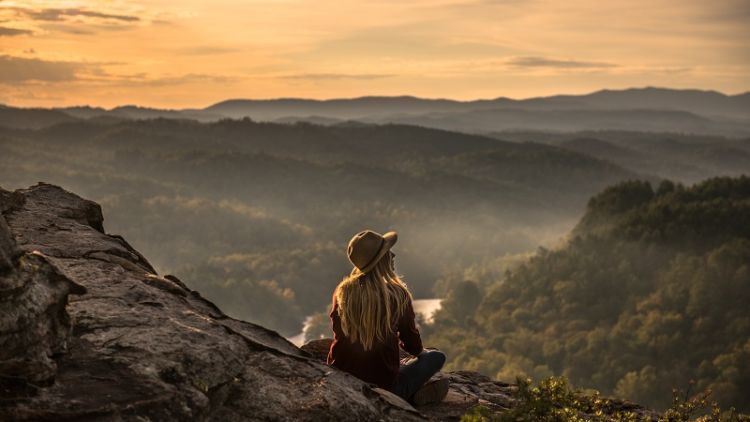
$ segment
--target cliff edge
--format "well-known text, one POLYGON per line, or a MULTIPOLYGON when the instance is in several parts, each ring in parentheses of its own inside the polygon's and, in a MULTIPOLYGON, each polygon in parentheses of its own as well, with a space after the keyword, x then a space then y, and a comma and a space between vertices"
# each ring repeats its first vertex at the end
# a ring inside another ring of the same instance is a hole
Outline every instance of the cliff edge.
MULTIPOLYGON (((269 328, 231 318, 172 275, 159 276, 149 262, 120 236, 105 233, 100 206, 56 186, 41 183, 33 187, 12 192, 0 189, 0 420, 29 421, 175 420, 374 421, 459 420, 464 413, 478 406, 498 415, 517 404, 518 387, 467 370, 436 374, 450 380, 450 391, 443 403, 414 408, 400 398, 323 363, 331 340, 312 341, 300 349, 269 328)), ((637 405, 620 402, 616 406, 634 410, 641 418, 649 413, 637 405)))
POLYGON ((231 318, 173 276, 159 277, 149 263, 120 236, 105 234, 100 206, 55 186, 42 184, 13 192, 0 190, 0 393, 0 420, 309 420, 421 420, 425 417, 398 397, 320 363, 270 329, 231 318))

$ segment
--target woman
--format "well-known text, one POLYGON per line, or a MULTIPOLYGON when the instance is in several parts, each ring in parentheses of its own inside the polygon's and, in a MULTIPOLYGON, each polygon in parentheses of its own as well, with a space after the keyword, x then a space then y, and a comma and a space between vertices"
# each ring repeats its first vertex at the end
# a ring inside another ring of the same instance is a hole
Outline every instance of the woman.
POLYGON ((397 232, 391 232, 381 235, 368 229, 355 235, 349 243, 347 251, 348 258, 354 267, 350 275, 343 280, 334 291, 330 316, 335 337, 328 354, 328 364, 348 372, 365 381, 391 391, 416 405, 439 402, 446 396, 449 381, 445 378, 427 382, 444 364, 446 355, 436 350, 427 350, 423 348, 419 332, 416 327, 411 295, 407 287, 395 271, 394 255, 391 249, 397 240, 397 232), (416 357, 400 367, 399 346, 416 357))

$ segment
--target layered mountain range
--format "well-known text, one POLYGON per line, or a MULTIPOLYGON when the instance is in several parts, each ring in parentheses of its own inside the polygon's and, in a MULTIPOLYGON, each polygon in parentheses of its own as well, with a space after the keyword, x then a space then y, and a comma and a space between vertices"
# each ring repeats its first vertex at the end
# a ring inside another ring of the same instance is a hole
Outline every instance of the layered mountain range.
MULTIPOLYGON (((0 113, 17 116, 0 128, 0 186, 18 189, 42 181, 66 186, 108 207, 110 227, 120 232, 149 257, 157 269, 196 279, 197 287, 232 316, 256 321, 290 336, 299 333, 307 316, 324 311, 334 287, 349 268, 342 249, 352 234, 366 227, 381 231, 396 230, 401 234, 398 264, 417 298, 443 297, 446 274, 488 261, 515 262, 541 245, 552 246, 568 233, 585 209, 588 198, 610 185, 630 179, 692 183, 717 175, 735 176, 750 173, 750 143, 747 139, 708 135, 602 130, 575 132, 503 131, 479 135, 401 124, 328 124, 263 122, 252 119, 226 119, 209 123, 181 118, 179 112, 170 112, 166 118, 125 119, 108 116, 73 117, 60 110, 0 109, 0 113), (288 313, 274 311, 283 306, 288 313)), ((499 273, 507 264, 497 264, 499 273)))
POLYGON ((727 95, 714 91, 680 90, 649 88, 621 90, 604 90, 585 95, 563 95, 517 100, 503 97, 487 100, 463 101, 409 97, 364 97, 348 99, 315 100, 294 98, 263 100, 231 99, 200 109, 167 110, 134 106, 124 106, 108 109, 84 106, 52 109, 18 109, 7 107, 0 109, 0 125, 19 127, 37 127, 77 119, 120 119, 177 118, 215 121, 224 118, 249 118, 260 121, 296 122, 303 121, 319 124, 369 124, 400 123, 475 133, 509 130, 569 131, 610 129, 707 134, 741 137, 750 135, 750 93, 727 95))

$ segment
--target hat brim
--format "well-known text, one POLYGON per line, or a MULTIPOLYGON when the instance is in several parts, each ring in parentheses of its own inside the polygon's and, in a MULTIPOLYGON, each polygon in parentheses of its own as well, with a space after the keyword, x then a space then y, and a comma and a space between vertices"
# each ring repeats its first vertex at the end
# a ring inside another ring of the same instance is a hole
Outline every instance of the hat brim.
POLYGON ((398 235, 396 231, 391 231, 384 234, 383 237, 384 241, 375 257, 369 265, 365 268, 359 269, 362 273, 366 273, 372 270, 389 250, 394 246, 398 239, 398 235))

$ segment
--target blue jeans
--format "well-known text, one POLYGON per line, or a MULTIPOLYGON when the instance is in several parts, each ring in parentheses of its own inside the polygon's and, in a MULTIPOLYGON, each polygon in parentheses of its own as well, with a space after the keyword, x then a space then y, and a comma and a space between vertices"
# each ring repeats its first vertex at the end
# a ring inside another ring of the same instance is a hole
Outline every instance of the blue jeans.
POLYGON ((436 373, 441 369, 445 362, 446 358, 445 354, 436 350, 424 350, 414 359, 400 367, 396 384, 391 391, 406 400, 412 397, 417 390, 421 387, 436 373))

